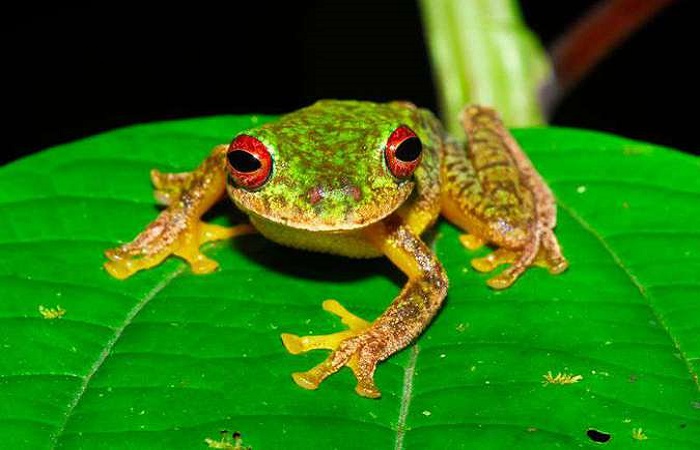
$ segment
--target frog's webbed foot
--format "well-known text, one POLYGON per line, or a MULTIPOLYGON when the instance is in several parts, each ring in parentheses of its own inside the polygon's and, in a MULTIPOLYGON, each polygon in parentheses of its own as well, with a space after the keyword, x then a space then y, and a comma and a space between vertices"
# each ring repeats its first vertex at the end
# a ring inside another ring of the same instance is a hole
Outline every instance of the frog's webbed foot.
POLYGON ((511 286, 527 268, 533 265, 545 267, 554 275, 562 272, 569 266, 562 254, 553 231, 556 224, 556 204, 552 192, 504 125, 494 110, 474 105, 466 108, 460 118, 467 137, 468 149, 450 142, 444 146, 442 211, 445 216, 461 228, 471 233, 460 237, 462 244, 472 251, 487 242, 499 248, 486 257, 474 259, 471 265, 477 270, 488 273, 506 262, 511 265, 486 283, 494 289, 503 289, 511 286))
POLYGON ((132 241, 121 246, 105 251, 105 255, 109 260, 104 265, 105 269, 114 277, 120 279, 126 278, 141 270, 153 267, 161 262, 170 255, 179 256, 188 262, 193 272, 197 274, 203 274, 213 272, 218 267, 218 263, 204 255, 199 249, 201 245, 207 242, 226 239, 240 235, 255 232, 254 228, 248 224, 227 227, 201 222, 199 218, 187 217, 182 210, 163 210, 153 222, 132 241))
POLYGON ((495 289, 504 289, 512 285, 524 271, 532 265, 547 268, 551 274, 558 274, 567 269, 568 263, 562 254, 556 238, 551 229, 543 227, 536 231, 536 235, 520 249, 514 250, 500 247, 484 257, 472 259, 471 264, 473 268, 481 272, 490 272, 504 264, 512 264, 496 276, 488 280, 486 284, 495 289))
POLYGON ((355 391, 362 396, 372 398, 378 398, 381 394, 374 382, 373 378, 377 363, 382 360, 385 355, 384 349, 385 345, 384 341, 370 331, 370 323, 356 316, 349 312, 335 300, 325 300, 323 304, 323 309, 340 317, 342 323, 348 326, 348 330, 326 335, 300 337, 292 334, 284 333, 281 336, 284 345, 290 353, 297 354, 317 349, 328 349, 333 351, 326 360, 306 372, 299 372, 292 374, 294 381, 301 387, 307 389, 316 389, 323 380, 344 366, 350 367, 358 382, 355 391))

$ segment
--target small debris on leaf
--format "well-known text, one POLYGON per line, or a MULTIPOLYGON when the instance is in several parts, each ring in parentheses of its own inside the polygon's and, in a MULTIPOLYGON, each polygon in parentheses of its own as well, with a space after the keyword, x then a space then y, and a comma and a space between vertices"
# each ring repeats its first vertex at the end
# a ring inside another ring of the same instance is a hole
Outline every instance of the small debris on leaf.
POLYGON ((228 430, 223 430, 219 432, 221 436, 220 440, 215 440, 208 438, 204 440, 207 445, 210 448, 228 450, 252 450, 252 447, 243 445, 241 434, 237 431, 231 434, 230 435, 228 430))
POLYGON ((648 439, 642 428, 633 428, 632 431, 632 438, 636 440, 644 440, 648 439))
POLYGON ((43 318, 51 320, 60 318, 64 316, 67 311, 57 304, 56 308, 47 308, 42 305, 39 305, 38 309, 43 318))
POLYGON ((559 372, 555 377, 550 370, 542 377, 546 380, 542 382, 544 387, 550 384, 561 384, 559 385, 572 384, 577 383, 584 378, 580 375, 572 375, 565 372, 563 373, 559 372))

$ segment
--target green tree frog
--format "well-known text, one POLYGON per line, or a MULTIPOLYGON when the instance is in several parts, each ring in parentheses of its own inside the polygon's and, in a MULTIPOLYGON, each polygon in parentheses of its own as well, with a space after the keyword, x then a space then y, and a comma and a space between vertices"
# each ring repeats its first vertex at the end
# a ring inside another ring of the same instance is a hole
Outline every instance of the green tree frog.
POLYGON ((315 349, 332 349, 327 359, 313 369, 292 375, 298 386, 314 390, 327 377, 347 365, 357 378, 356 393, 369 398, 381 396, 373 378, 377 364, 408 345, 428 326, 446 296, 449 281, 438 259, 419 236, 442 215, 467 233, 460 237, 463 245, 472 250, 488 243, 498 248, 487 256, 470 261, 475 269, 488 272, 507 262, 511 265, 487 282, 494 289, 508 288, 531 264, 545 267, 555 275, 568 268, 554 233, 556 209, 552 193, 492 109, 478 106, 466 107, 461 117, 467 143, 448 136, 434 114, 407 102, 376 103, 355 101, 324 100, 237 135, 229 145, 218 145, 199 167, 188 173, 151 173, 156 199, 167 207, 131 242, 107 251, 105 269, 120 280, 175 255, 187 261, 195 274, 209 273, 217 268, 217 263, 200 252, 201 244, 257 231, 272 241, 297 248, 359 258, 386 257, 407 275, 408 281, 384 313, 371 322, 358 318, 330 299, 323 303, 324 309, 339 316, 350 329, 330 335, 301 337, 285 333, 280 337, 288 351, 294 354, 315 349), (202 222, 200 217, 227 194, 251 222, 228 228, 202 222))

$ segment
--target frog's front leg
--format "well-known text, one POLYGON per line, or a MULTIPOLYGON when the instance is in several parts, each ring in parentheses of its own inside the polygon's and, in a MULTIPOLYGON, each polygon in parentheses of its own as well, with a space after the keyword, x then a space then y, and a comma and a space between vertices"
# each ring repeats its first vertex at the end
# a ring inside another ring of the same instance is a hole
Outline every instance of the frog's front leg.
POLYGON ((512 263, 509 268, 487 281, 492 288, 501 289, 508 287, 531 265, 545 266, 553 274, 562 273, 569 265, 563 256, 553 229, 556 225, 556 207, 553 194, 492 109, 476 106, 472 106, 465 109, 462 115, 462 123, 467 135, 469 148, 467 152, 455 141, 446 142, 441 177, 443 182, 442 193, 442 211, 445 217, 470 233, 461 237, 462 243, 472 251, 487 242, 500 247, 488 256, 472 260, 472 266, 479 271, 491 271, 504 263, 512 263))
POLYGON ((224 239, 243 234, 254 232, 254 228, 249 224, 227 227, 204 223, 200 218, 206 211, 224 195, 226 179, 224 160, 227 146, 223 145, 216 147, 208 158, 193 172, 170 174, 152 171, 151 176, 155 189, 155 197, 162 204, 168 205, 132 242, 104 252, 109 261, 104 264, 105 269, 116 278, 123 279, 132 275, 137 271, 155 266, 172 254, 185 259, 190 265, 194 273, 209 273, 217 268, 218 264, 201 253, 199 247, 206 242, 224 239))
POLYGON ((307 389, 316 389, 323 380, 344 366, 349 366, 357 379, 356 393, 366 397, 375 398, 381 395, 374 382, 374 373, 378 363, 405 347, 423 331, 438 310, 446 294, 448 282, 444 270, 435 256, 419 238, 413 234, 396 216, 369 227, 364 236, 408 276, 408 281, 401 292, 384 313, 371 323, 352 315, 334 301, 324 301, 324 308, 340 317, 350 329, 332 335, 299 337, 289 334, 282 334, 282 341, 290 353, 296 354, 319 348, 334 350, 326 360, 308 371, 292 374, 296 384, 307 389))

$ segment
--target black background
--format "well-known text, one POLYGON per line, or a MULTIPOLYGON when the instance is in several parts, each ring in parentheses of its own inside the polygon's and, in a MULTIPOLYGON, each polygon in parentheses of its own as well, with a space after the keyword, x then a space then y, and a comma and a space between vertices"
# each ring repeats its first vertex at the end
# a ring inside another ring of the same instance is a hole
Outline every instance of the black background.
MULTIPOLYGON (((376 100, 407 99, 435 111, 436 101, 417 5, 409 0, 359 1, 328 0, 312 2, 230 2, 226 9, 199 2, 180 7, 173 3, 159 8, 108 2, 92 7, 29 8, 4 14, 2 64, 5 77, 3 103, 6 126, 0 161, 5 162, 46 147, 120 126, 147 121, 217 114, 280 113, 291 111, 321 98, 346 98, 376 100)), ((680 1, 664 11, 601 64, 560 104, 551 123, 609 131, 697 153, 697 84, 700 80, 696 57, 698 53, 697 16, 691 12, 691 1, 680 1)), ((547 46, 595 1, 521 1, 526 21, 547 46)))

